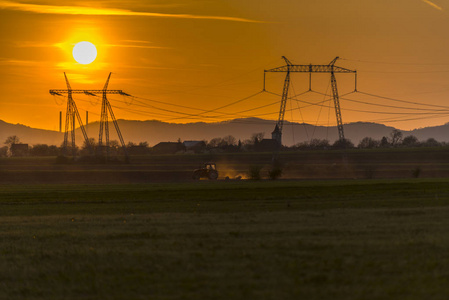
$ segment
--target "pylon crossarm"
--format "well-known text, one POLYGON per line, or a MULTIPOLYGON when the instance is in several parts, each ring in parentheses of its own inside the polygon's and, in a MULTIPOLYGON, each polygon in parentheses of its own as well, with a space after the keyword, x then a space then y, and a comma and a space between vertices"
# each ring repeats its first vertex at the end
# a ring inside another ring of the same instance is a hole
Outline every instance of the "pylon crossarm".
POLYGON ((93 94, 97 94, 102 95, 105 91, 106 93, 107 94, 118 94, 126 96, 130 96, 130 95, 125 93, 121 90, 105 90, 107 91, 101 90, 77 90, 59 89, 53 89, 48 91, 51 95, 55 95, 68 94, 70 90, 71 94, 86 94, 88 95, 93 94))
POLYGON ((286 65, 284 66, 275 68, 263 71, 266 72, 288 72, 288 71, 292 72, 315 73, 332 73, 330 72, 339 73, 356 73, 356 71, 336 66, 326 65, 286 65))

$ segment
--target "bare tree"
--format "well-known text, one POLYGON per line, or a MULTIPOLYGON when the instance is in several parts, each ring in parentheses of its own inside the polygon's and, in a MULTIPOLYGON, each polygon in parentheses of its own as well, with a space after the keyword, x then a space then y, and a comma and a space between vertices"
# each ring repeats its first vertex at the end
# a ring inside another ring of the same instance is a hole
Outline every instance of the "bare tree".
POLYGON ((395 146, 399 144, 402 140, 403 135, 402 132, 396 129, 394 129, 390 134, 391 142, 392 146, 395 146))
POLYGON ((222 142, 222 138, 214 138, 210 140, 208 146, 212 148, 218 147, 222 142))
POLYGON ((261 141, 264 138, 265 134, 264 132, 259 132, 261 133, 256 133, 252 134, 250 139, 252 144, 254 144, 261 141))
POLYGON ((95 148, 96 146, 96 142, 94 138, 88 138, 88 141, 84 140, 83 144, 82 149, 85 150, 89 149, 91 147, 95 148))
POLYGON ((380 141, 380 145, 378 145, 382 148, 386 148, 390 146, 390 142, 389 144, 387 137, 383 136, 381 140, 380 141))
POLYGON ((380 141, 378 141, 370 137, 366 137, 362 139, 358 145, 358 148, 367 149, 375 148, 379 147, 380 143, 380 141))
POLYGON ((20 138, 19 140, 18 136, 14 135, 13 136, 9 136, 4 143, 5 144, 9 147, 13 144, 18 144, 20 142, 20 138))
POLYGON ((223 140, 228 146, 231 146, 236 145, 237 141, 235 137, 231 135, 230 135, 223 137, 222 141, 223 140))

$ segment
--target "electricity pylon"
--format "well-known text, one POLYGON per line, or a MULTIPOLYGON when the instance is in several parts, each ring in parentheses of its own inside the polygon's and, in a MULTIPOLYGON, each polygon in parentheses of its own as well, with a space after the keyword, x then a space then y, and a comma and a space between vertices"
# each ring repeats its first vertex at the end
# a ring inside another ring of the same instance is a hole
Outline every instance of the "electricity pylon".
POLYGON ((280 146, 282 143, 282 131, 284 122, 284 118, 290 83, 290 73, 294 72, 309 73, 309 91, 312 91, 311 84, 312 82, 311 77, 312 73, 331 73, 331 81, 333 97, 337 121, 337 125, 340 142, 345 139, 338 92, 335 73, 355 73, 355 92, 357 89, 357 71, 335 66, 335 62, 340 58, 338 56, 327 65, 293 65, 285 56, 282 57, 285 61, 287 65, 280 67, 267 70, 264 70, 264 86, 263 90, 265 90, 265 77, 267 72, 281 72, 286 73, 281 101, 279 116, 274 130, 272 134, 272 139, 276 140, 280 146))
POLYGON ((65 82, 66 80, 67 90, 50 90, 50 95, 57 95, 62 96, 62 94, 68 94, 67 103, 66 116, 65 127, 63 148, 66 155, 68 155, 68 135, 70 130, 71 140, 72 155, 75 159, 76 154, 75 133, 75 116, 77 119, 79 124, 85 140, 87 146, 92 154, 93 151, 91 146, 85 129, 80 116, 74 100, 73 101, 72 93, 78 93, 78 90, 72 90, 69 82, 65 72, 64 71, 65 82))
POLYGON ((99 135, 99 139, 98 150, 100 154, 102 154, 103 148, 103 132, 106 140, 105 147, 106 145, 106 155, 109 156, 109 149, 110 151, 109 142, 109 126, 108 115, 110 115, 114 125, 122 147, 126 157, 128 160, 128 155, 126 150, 126 146, 122 135, 117 122, 111 106, 107 98, 107 94, 119 94, 129 96, 128 94, 124 93, 120 90, 107 90, 110 78, 112 73, 110 73, 102 91, 102 100, 101 115, 99 135))
MULTIPOLYGON (((69 125, 72 126, 72 149, 75 149, 74 119, 74 115, 76 115, 84 136, 86 143, 90 149, 92 149, 77 109, 72 97, 72 94, 84 94, 94 96, 101 94, 103 96, 102 101, 100 128, 98 150, 99 154, 103 154, 103 132, 106 140, 106 155, 109 156, 109 137, 108 114, 110 115, 116 129, 122 147, 127 160, 128 156, 126 149, 126 146, 111 106, 107 98, 107 94, 117 94, 126 96, 130 96, 129 94, 125 93, 121 90, 108 90, 107 88, 112 73, 110 73, 108 77, 105 85, 102 90, 72 90, 66 76, 67 90, 57 89, 50 90, 50 94, 57 95, 68 94, 68 102, 66 120, 66 130, 64 144, 65 149, 67 145, 67 134, 69 125)), ((75 156, 75 150, 72 155, 75 156)))

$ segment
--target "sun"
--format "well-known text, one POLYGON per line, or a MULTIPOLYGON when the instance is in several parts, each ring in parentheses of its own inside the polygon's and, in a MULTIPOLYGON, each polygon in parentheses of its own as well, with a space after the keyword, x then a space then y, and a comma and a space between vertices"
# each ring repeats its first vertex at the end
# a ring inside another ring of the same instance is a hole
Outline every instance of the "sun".
POLYGON ((77 43, 74 47, 72 53, 74 58, 78 63, 86 65, 91 63, 96 59, 97 55, 97 50, 94 44, 91 43, 86 41, 84 41, 77 43))

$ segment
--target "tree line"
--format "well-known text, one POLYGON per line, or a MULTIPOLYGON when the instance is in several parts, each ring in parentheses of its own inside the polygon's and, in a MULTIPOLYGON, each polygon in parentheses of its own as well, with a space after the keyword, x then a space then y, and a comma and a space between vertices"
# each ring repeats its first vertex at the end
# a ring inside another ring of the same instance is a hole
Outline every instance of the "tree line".
MULTIPOLYGON (((440 147, 449 145, 445 142, 440 142, 433 138, 429 138, 424 141, 419 141, 418 138, 412 135, 404 136, 401 131, 394 129, 389 136, 385 136, 378 140, 370 137, 364 137, 356 146, 348 139, 342 140, 338 140, 333 143, 326 139, 312 139, 305 142, 301 142, 289 147, 283 145, 281 150, 321 150, 344 149, 356 149, 393 148, 404 147, 408 148, 417 147, 440 147)), ((252 134, 250 138, 245 140, 237 140, 234 136, 230 135, 214 138, 209 141, 204 141, 205 148, 201 152, 234 152, 257 151, 259 145, 264 138, 265 134, 261 132, 252 134)), ((33 156, 56 156, 65 154, 63 145, 59 146, 43 144, 36 144, 29 147, 28 151, 28 155, 33 156)), ((21 143, 19 137, 14 135, 7 138, 3 147, 0 147, 0 156, 9 156, 12 145, 21 143)), ((76 146, 76 152, 80 155, 88 155, 93 147, 95 151, 98 146, 98 144, 94 138, 89 138, 89 146, 85 140, 81 147, 76 146)), ((152 149, 147 142, 134 143, 130 142, 126 146, 128 150, 137 147, 143 149, 143 153, 152 154, 152 149)), ((111 154, 119 153, 121 147, 119 142, 112 139, 109 143, 111 154)), ((178 139, 178 143, 182 143, 181 139, 178 139)), ((71 153, 71 147, 67 150, 71 153)))
POLYGON ((429 138, 424 141, 419 141, 417 137, 413 135, 403 136, 402 132, 396 129, 391 132, 389 136, 384 136, 379 140, 369 137, 365 137, 359 142, 357 146, 347 139, 342 141, 338 140, 331 144, 327 139, 313 139, 309 141, 296 144, 291 148, 300 149, 305 149, 312 150, 319 149, 323 150, 328 149, 343 149, 341 148, 351 149, 355 148, 362 149, 387 148, 396 148, 403 147, 407 148, 420 147, 438 147, 447 146, 447 142, 440 142, 433 138, 429 138))

